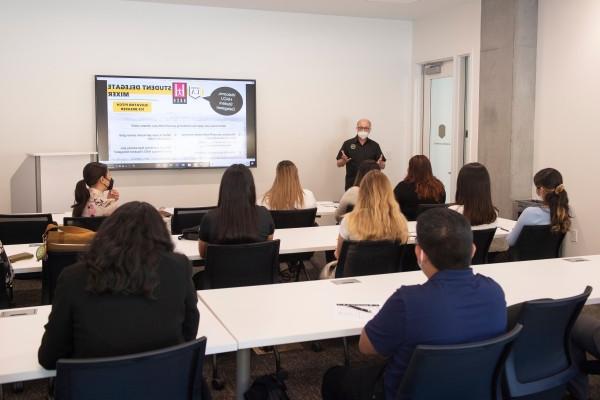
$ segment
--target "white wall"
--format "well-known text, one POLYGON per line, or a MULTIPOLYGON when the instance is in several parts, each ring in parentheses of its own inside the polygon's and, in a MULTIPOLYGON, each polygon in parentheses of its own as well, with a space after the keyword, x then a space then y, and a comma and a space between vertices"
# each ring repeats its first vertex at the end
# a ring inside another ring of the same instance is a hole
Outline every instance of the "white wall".
POLYGON ((600 62, 600 2, 596 0, 565 1, 561 0, 545 0, 539 2, 535 130, 534 147, 534 171, 548 166, 556 168, 562 173, 572 206, 575 213, 574 227, 578 232, 578 242, 573 244, 567 236, 566 255, 596 254, 600 252, 600 222, 598 215, 599 181, 596 174, 600 167, 599 149, 600 145, 600 79, 598 73, 600 62))
MULTIPOLYGON (((355 121, 362 116, 373 120, 373 138, 379 142, 388 159, 386 172, 394 184, 403 174, 410 151, 411 54, 412 36, 411 22, 197 7, 111 0, 95 2, 13 0, 0 3, 0 72, 3 94, 0 98, 0 212, 10 211, 9 181, 29 152, 95 151, 93 74, 234 78, 253 78, 257 80, 258 168, 254 170, 258 191, 263 192, 271 183, 276 162, 289 158, 298 164, 304 186, 313 190, 319 199, 338 199, 343 190, 343 170, 335 167, 335 156, 343 140, 353 135, 355 121)), ((123 200, 143 199, 157 205, 209 205, 216 201, 221 170, 205 171, 130 171, 114 173, 123 200)))
MULTIPOLYGON (((467 161, 477 161, 478 106, 479 102, 479 70, 481 23, 481 0, 470 0, 461 4, 446 8, 437 13, 425 16, 414 21, 413 34, 413 68, 415 79, 414 84, 415 92, 419 93, 421 81, 418 71, 417 65, 433 61, 452 59, 456 61, 458 56, 470 55, 471 65, 470 90, 469 94, 471 111, 469 123, 470 139, 467 145, 467 161)), ((420 126, 418 122, 421 104, 417 102, 413 103, 415 123, 413 129, 415 137, 420 137, 420 126)), ((415 101, 419 101, 421 97, 415 96, 415 101)), ((457 62, 454 67, 457 71, 457 62)))

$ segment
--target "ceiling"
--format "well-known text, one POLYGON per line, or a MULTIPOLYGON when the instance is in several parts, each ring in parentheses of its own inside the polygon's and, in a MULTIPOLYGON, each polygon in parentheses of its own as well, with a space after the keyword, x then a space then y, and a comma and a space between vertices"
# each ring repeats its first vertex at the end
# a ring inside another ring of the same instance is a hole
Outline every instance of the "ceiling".
POLYGON ((429 14, 441 11, 452 6, 466 2, 470 0, 134 0, 145 2, 217 7, 304 13, 372 18, 401 19, 411 20, 429 14))

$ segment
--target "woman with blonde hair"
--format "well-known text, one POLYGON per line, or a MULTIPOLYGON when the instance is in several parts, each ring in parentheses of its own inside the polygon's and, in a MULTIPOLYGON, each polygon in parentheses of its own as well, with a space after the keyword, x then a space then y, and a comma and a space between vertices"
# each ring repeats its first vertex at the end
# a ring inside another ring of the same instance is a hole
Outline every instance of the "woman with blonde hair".
POLYGON ((366 174, 361 183, 357 202, 353 211, 347 214, 341 222, 336 254, 338 258, 343 240, 392 240, 404 243, 408 240, 408 230, 406 218, 401 212, 398 204, 395 199, 389 179, 381 171, 373 170, 366 174))
POLYGON ((302 188, 299 178, 298 170, 293 161, 285 160, 278 163, 276 170, 276 175, 272 186, 264 195, 259 204, 264 206, 268 209, 275 210, 282 210, 305 209, 316 207, 316 200, 314 194, 309 190, 302 188))
MULTIPOLYGON (((343 242, 347 240, 361 241, 366 240, 384 240, 397 241, 401 243, 406 243, 408 239, 408 228, 406 219, 401 212, 398 204, 395 199, 389 179, 380 170, 372 170, 365 175, 361 182, 357 202, 353 210, 344 216, 341 222, 335 253, 336 258, 339 258, 343 242)), ((321 275, 322 279, 336 275, 331 262, 324 269, 321 275)))

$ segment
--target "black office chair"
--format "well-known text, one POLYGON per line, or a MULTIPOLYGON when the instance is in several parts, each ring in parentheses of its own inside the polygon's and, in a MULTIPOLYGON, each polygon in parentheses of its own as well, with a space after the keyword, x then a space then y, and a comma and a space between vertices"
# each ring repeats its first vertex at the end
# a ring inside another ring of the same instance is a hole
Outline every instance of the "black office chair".
POLYGON ((181 208, 174 208, 174 211, 171 217, 171 234, 176 235, 181 234, 184 229, 199 227, 205 215, 210 211, 217 208, 213 206, 211 207, 203 207, 181 208))
POLYGON ((67 244, 63 245, 57 244, 53 244, 51 249, 47 249, 47 257, 42 263, 42 305, 52 304, 57 281, 60 274, 65 268, 78 262, 83 254, 90 248, 86 245, 77 245, 67 244))
MULTIPOLYGON (((276 229, 298 228, 315 226, 315 223, 317 208, 313 208, 309 209, 289 210, 270 210, 276 229)), ((311 280, 305 267, 304 262, 309 260, 313 256, 314 252, 305 252, 303 253, 287 254, 279 256, 279 261, 283 263, 287 263, 290 268, 290 271, 295 274, 295 280, 299 281, 300 272, 304 272, 306 280, 311 280)))
POLYGON ((560 299, 546 299, 530 301, 523 304, 519 312, 517 322, 523 325, 523 329, 506 360, 504 386, 505 398, 561 399, 565 391, 566 384, 576 375, 578 368, 571 355, 571 330, 592 289, 589 285, 582 294, 568 298, 560 299))
POLYGON ((560 250, 565 234, 561 232, 552 232, 550 225, 529 225, 524 226, 515 244, 510 249, 511 260, 520 261, 544 259, 556 258, 560 257, 560 250))
POLYGON ((4 245, 17 244, 38 243, 42 243, 42 237, 45 232, 47 225, 53 223, 51 214, 0 214, 0 240, 4 245))
POLYGON ((496 400, 501 376, 502 366, 511 346, 522 330, 522 326, 518 324, 511 331, 493 339, 472 343, 453 345, 420 345, 416 346, 400 385, 397 399, 425 400, 442 399, 481 400, 496 400))
MULTIPOLYGON (((279 264, 278 260, 280 241, 276 240, 245 244, 207 244, 205 277, 202 287, 196 289, 213 289, 272 284, 275 283, 279 264)), ((223 380, 219 377, 216 354, 212 359, 213 367, 212 387, 218 390, 224 388, 223 380)), ((285 376, 285 372, 281 369, 280 353, 273 347, 276 363, 276 373, 281 376, 285 376)))
POLYGON ((381 241, 355 241, 345 240, 342 244, 342 246, 336 269, 336 278, 390 273, 402 271, 402 262, 404 247, 400 242, 383 240, 381 241))
POLYGON ((416 215, 415 216, 415 220, 422 213, 430 209, 441 207, 447 207, 451 204, 445 204, 443 203, 439 204, 435 203, 437 204, 419 204, 417 207, 416 215))
POLYGON ((489 229, 473 230, 473 242, 476 247, 476 251, 472 259, 472 265, 487 264, 488 260, 488 254, 490 246, 494 238, 497 228, 493 228, 489 229))
POLYGON ((159 350, 117 357, 82 359, 62 359, 57 362, 55 385, 55 400, 71 400, 84 399, 91 400, 120 399, 137 400, 180 399, 201 400, 203 388, 202 370, 206 347, 206 338, 202 337, 193 341, 159 350))
POLYGON ((107 217, 103 216, 101 217, 64 217, 64 222, 62 223, 66 226, 75 226, 87 229, 96 232, 100 227, 107 217))
MULTIPOLYGON (((404 247, 400 242, 383 240, 379 241, 356 241, 344 240, 336 268, 335 278, 382 274, 400 272, 402 271, 402 264, 404 247)), ((343 341, 345 365, 349 367, 350 361, 347 338, 343 336, 343 341)))

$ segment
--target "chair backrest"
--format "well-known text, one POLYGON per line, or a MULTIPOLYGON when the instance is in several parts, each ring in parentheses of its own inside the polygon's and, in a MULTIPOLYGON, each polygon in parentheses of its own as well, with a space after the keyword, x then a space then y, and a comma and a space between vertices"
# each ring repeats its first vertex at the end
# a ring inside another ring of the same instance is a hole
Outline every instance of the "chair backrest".
POLYGON ((52 214, 0 214, 0 241, 5 245, 13 244, 42 243, 42 237, 48 224, 52 223, 52 214))
POLYGON ((344 240, 341 250, 336 269, 336 277, 345 277, 369 275, 390 273, 402 271, 402 261, 404 248, 402 244, 396 241, 356 241, 344 240))
POLYGON ((445 204, 441 203, 443 204, 420 204, 417 206, 416 217, 417 217, 422 213, 428 210, 434 208, 443 207, 447 207, 451 204, 445 204))
MULTIPOLYGON (((42 304, 52 304, 54 293, 59 275, 67 267, 76 263, 85 252, 86 251, 47 251, 47 258, 42 263, 42 304)), ((54 245, 55 247, 61 245, 54 245)))
POLYGON ((494 238, 495 233, 497 228, 493 228, 489 229, 473 230, 473 242, 476 247, 476 251, 472 259, 472 265, 487 264, 488 260, 488 254, 490 246, 494 238))
POLYGON ((420 345, 415 348, 399 388, 397 399, 426 400, 435 399, 488 400, 496 399, 501 376, 502 366, 513 342, 523 328, 518 324, 511 331, 493 339, 467 344, 434 346, 426 345, 420 345))
POLYGON ((206 338, 202 337, 193 341, 159 350, 124 356, 92 359, 62 359, 57 362, 55 386, 55 396, 56 400, 98 399, 117 399, 140 400, 165 399, 189 399, 200 400, 202 396, 202 372, 206 346, 206 338))
POLYGON ((510 397, 519 397, 537 393, 541 393, 566 384, 577 372, 577 366, 571 356, 570 348, 571 344, 571 332, 573 325, 593 288, 588 286, 582 294, 568 298, 535 300, 524 303, 519 315, 518 322, 523 325, 523 329, 519 337, 515 342, 506 362, 505 371, 505 389, 510 397))
POLYGON ((270 210, 276 229, 307 227, 314 226, 316 216, 317 208, 309 208, 311 209, 288 210, 270 210))
POLYGON ((207 284, 211 289, 269 284, 274 283, 279 264, 278 259, 280 240, 271 240, 262 242, 243 244, 231 244, 219 245, 211 244, 207 245, 206 264, 207 284))
POLYGON ((210 211, 217 207, 213 206, 211 207, 203 207, 181 208, 174 208, 174 210, 171 219, 171 234, 181 234, 183 229, 195 227, 200 225, 205 215, 210 211))
POLYGON ((62 223, 66 226, 75 226, 91 230, 96 232, 107 217, 103 216, 101 217, 64 217, 64 222, 62 223))
POLYGON ((515 244, 511 249, 512 257, 516 260, 521 261, 542 259, 557 258, 560 256, 560 248, 565 235, 564 233, 558 232, 559 233, 552 232, 550 225, 529 225, 524 226, 515 244))

